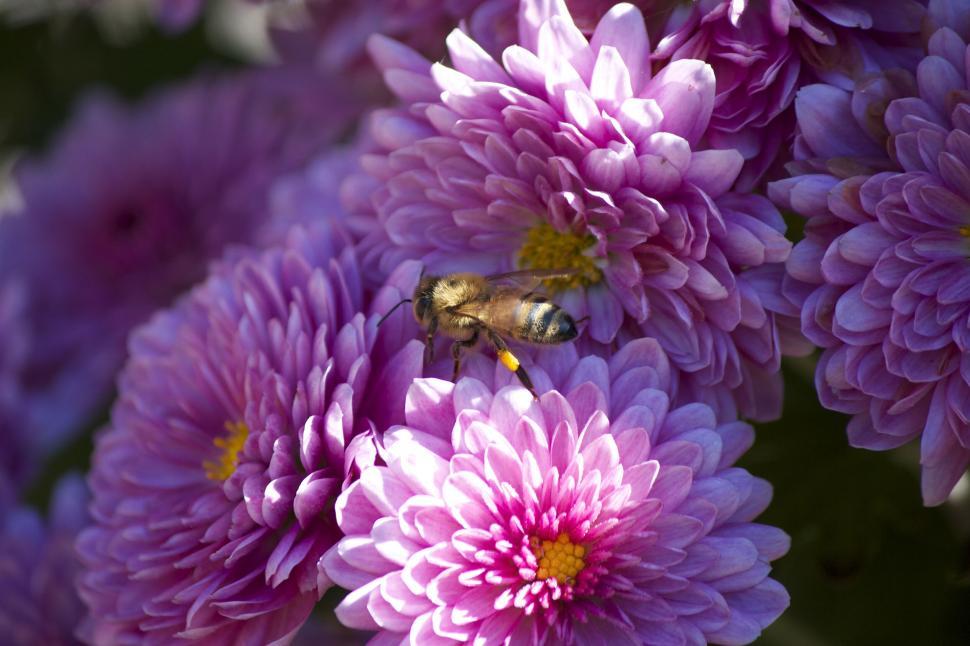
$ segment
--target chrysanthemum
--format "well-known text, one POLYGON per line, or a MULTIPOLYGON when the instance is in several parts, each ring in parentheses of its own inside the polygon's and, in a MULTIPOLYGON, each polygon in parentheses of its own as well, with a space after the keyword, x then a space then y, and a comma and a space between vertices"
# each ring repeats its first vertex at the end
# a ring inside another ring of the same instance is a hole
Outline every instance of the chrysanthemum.
POLYGON ((20 645, 68 646, 79 643, 76 636, 85 611, 74 586, 74 580, 80 571, 80 564, 74 549, 74 542, 78 533, 89 521, 86 509, 88 494, 81 476, 68 474, 59 481, 52 496, 47 519, 42 518, 37 511, 25 506, 16 506, 0 481, 0 633, 5 644, 20 645))
MULTIPOLYGON (((803 62, 817 75, 835 74, 850 80, 862 72, 890 67, 918 56, 918 37, 926 3, 921 0, 901 0, 885 3, 872 0, 770 0, 766 3, 747 0, 701 0, 673 8, 670 23, 664 28, 665 38, 659 46, 665 56, 681 47, 695 48, 704 43, 712 57, 739 72, 747 65, 764 70, 761 62, 767 51, 758 52, 776 38, 788 38, 803 62)), ((776 62, 781 70, 787 62, 787 55, 776 62)), ((650 0, 640 0, 637 4, 650 4, 650 0)), ((773 75, 763 79, 771 82, 773 75)))
POLYGON ((676 12, 665 28, 666 35, 660 42, 652 57, 660 60, 690 58, 706 60, 713 66, 716 80, 716 96, 708 136, 711 145, 720 148, 734 148, 741 152, 747 163, 739 182, 739 188, 750 190, 775 158, 792 129, 791 118, 780 118, 793 101, 800 77, 801 61, 794 38, 789 38, 788 30, 778 33, 768 10, 731 11, 731 2, 694 3, 689 10, 676 12))
POLYGON ((296 230, 284 247, 221 264, 210 278, 172 309, 159 314, 132 335, 130 360, 121 376, 110 428, 98 438, 90 479, 96 525, 80 536, 79 546, 86 568, 80 591, 91 612, 95 643, 169 643, 178 638, 205 640, 207 644, 269 643, 290 636, 303 622, 329 582, 317 577, 316 560, 340 535, 333 519, 333 498, 374 455, 371 431, 403 418, 406 387, 422 369, 421 342, 405 340, 395 320, 376 330, 377 318, 403 296, 391 283, 373 300, 373 315, 363 313, 360 271, 353 251, 335 234, 296 230))
POLYGON ((785 588, 769 577, 770 562, 787 552, 789 539, 781 530, 751 522, 770 502, 771 485, 732 465, 753 441, 752 428, 740 422, 716 419, 712 409, 699 403, 671 409, 668 395, 672 375, 663 352, 653 339, 640 339, 624 346, 608 360, 597 356, 579 357, 571 345, 544 352, 530 369, 542 395, 536 402, 520 384, 510 385, 506 371, 480 359, 457 384, 433 379, 416 380, 408 392, 405 423, 383 433, 382 465, 369 465, 336 502, 336 515, 345 536, 320 562, 328 577, 351 591, 336 613, 347 626, 380 631, 379 643, 622 643, 740 644, 750 642, 789 605, 785 588))
POLYGON ((29 297, 26 316, 34 340, 21 380, 31 400, 29 424, 38 443, 49 443, 83 427, 107 402, 115 375, 122 362, 127 331, 205 276, 206 266, 229 243, 254 241, 265 226, 269 186, 278 175, 296 169, 342 131, 347 108, 325 80, 309 73, 282 69, 204 78, 154 96, 138 107, 127 108, 102 96, 90 97, 45 158, 28 157, 16 166, 14 174, 23 198, 23 211, 0 221, 0 275, 21 277, 29 297))
POLYGON ((940 28, 929 40, 927 56, 920 62, 915 79, 898 72, 860 84, 853 94, 824 84, 804 88, 796 103, 801 134, 796 146, 798 176, 771 185, 770 195, 780 204, 808 217, 804 238, 790 258, 785 294, 801 307, 803 331, 824 350, 815 378, 823 405, 853 415, 847 431, 852 445, 877 450, 891 449, 921 436, 922 491, 925 504, 942 503, 970 461, 970 260, 970 98, 966 74, 970 26, 964 3, 931 5, 940 28))
POLYGON ((718 88, 708 138, 713 147, 739 149, 748 162, 739 181, 739 188, 750 189, 776 157, 782 144, 787 142, 793 123, 788 111, 799 85, 813 77, 854 79, 864 72, 899 66, 903 61, 914 60, 918 53, 918 35, 924 8, 917 0, 902 0, 888 3, 863 0, 818 1, 814 0, 775 0, 758 3, 746 1, 704 0, 676 8, 663 29, 664 36, 652 56, 656 59, 700 58, 713 65, 718 88))
POLYGON ((778 414, 779 331, 772 306, 784 304, 772 295, 790 249, 780 215, 765 198, 729 192, 744 162, 740 152, 700 147, 716 98, 712 67, 698 60, 677 60, 653 75, 648 57, 649 45, 641 14, 629 4, 617 5, 603 18, 590 41, 577 29, 561 2, 523 2, 519 44, 505 49, 501 66, 458 29, 448 37, 451 65, 430 64, 406 47, 383 38, 372 39, 372 53, 405 106, 375 114, 370 132, 381 151, 362 158, 366 174, 349 179, 345 189, 357 228, 366 232, 362 245, 372 277, 378 280, 405 258, 420 258, 432 273, 458 269, 486 273, 523 268, 573 268, 576 276, 550 286, 577 320, 590 315, 588 332, 597 343, 612 343, 626 318, 643 334, 658 338, 676 366, 702 387, 738 388, 750 376, 769 385, 754 402, 741 402, 745 413, 763 418, 778 414))

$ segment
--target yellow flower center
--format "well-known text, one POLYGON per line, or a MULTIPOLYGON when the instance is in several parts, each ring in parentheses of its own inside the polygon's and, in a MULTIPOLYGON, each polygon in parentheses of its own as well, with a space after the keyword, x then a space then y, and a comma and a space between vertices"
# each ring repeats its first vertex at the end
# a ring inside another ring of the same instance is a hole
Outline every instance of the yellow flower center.
POLYGON ((595 264, 593 258, 583 252, 595 244, 595 237, 589 234, 581 235, 570 232, 563 233, 556 230, 548 223, 544 222, 529 230, 519 256, 520 266, 525 269, 572 269, 577 270, 575 274, 567 278, 558 278, 544 281, 547 287, 555 292, 598 283, 602 278, 602 272, 595 264))
POLYGON ((537 537, 532 537, 530 544, 539 566, 536 572, 537 580, 545 580, 549 578, 555 578, 560 584, 575 583, 575 577, 582 571, 586 564, 583 558, 586 554, 586 549, 581 545, 573 544, 566 533, 561 533, 555 541, 547 540, 541 540, 537 537))
POLYGON ((207 477, 213 480, 224 481, 232 475, 238 465, 239 455, 249 434, 248 428, 244 422, 226 422, 225 427, 229 434, 225 437, 214 437, 213 444, 222 451, 216 460, 207 460, 202 463, 207 477))

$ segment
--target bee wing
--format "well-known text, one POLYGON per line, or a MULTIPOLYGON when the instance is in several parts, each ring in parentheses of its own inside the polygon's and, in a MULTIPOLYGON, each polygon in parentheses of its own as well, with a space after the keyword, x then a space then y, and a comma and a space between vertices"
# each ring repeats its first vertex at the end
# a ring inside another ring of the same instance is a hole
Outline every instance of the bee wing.
POLYGON ((458 316, 464 316, 475 320, 488 329, 507 335, 512 334, 515 323, 516 309, 520 302, 523 290, 517 287, 500 286, 496 288, 488 299, 468 302, 454 308, 449 313, 458 316))
POLYGON ((465 305, 461 307, 451 310, 451 314, 473 319, 484 329, 503 334, 509 334, 511 330, 505 329, 507 326, 496 325, 488 309, 472 307, 465 305))
POLYGON ((543 281, 558 278, 567 278, 576 275, 580 271, 575 269, 565 268, 563 269, 528 269, 491 275, 484 278, 490 283, 512 283, 522 288, 528 292, 535 291, 543 281))

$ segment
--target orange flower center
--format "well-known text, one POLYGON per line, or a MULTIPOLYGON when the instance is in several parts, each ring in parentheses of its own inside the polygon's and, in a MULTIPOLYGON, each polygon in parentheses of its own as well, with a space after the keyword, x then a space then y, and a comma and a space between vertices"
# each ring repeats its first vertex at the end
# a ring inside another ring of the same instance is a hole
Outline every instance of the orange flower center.
POLYGON ((561 533, 555 541, 547 540, 541 540, 537 537, 531 537, 530 545, 538 563, 536 574, 537 580, 555 579, 561 584, 574 583, 576 577, 584 568, 586 564, 583 559, 586 554, 586 547, 572 542, 566 533, 561 533))
POLYGON ((581 235, 570 232, 563 233, 556 230, 548 222, 543 222, 527 231, 525 242, 520 249, 519 264, 524 269, 576 269, 577 273, 567 278, 557 278, 544 281, 547 287, 553 291, 559 291, 596 284, 602 280, 602 272, 595 264, 593 258, 584 252, 594 245, 595 239, 591 234, 581 235))

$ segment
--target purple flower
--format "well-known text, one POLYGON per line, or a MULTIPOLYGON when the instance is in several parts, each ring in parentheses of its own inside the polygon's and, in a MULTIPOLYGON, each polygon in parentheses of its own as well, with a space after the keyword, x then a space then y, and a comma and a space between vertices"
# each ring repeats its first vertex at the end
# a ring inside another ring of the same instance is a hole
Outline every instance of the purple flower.
POLYGON ((470 358, 470 376, 453 383, 434 379, 417 379, 408 391, 405 424, 385 430, 381 455, 387 466, 370 465, 338 499, 335 513, 345 536, 320 562, 328 577, 352 591, 337 608, 337 616, 346 626, 380 631, 379 643, 450 643, 454 640, 481 643, 749 643, 788 606, 788 594, 769 576, 770 562, 787 552, 790 539, 779 529, 751 522, 770 502, 771 485, 732 465, 753 441, 753 430, 744 423, 717 419, 711 409, 698 403, 672 409, 668 395, 673 375, 656 340, 639 338, 609 357, 578 356, 572 344, 542 352, 530 370, 543 395, 537 402, 501 368, 479 356, 470 358))
POLYGON ((136 108, 126 108, 103 96, 89 97, 46 158, 27 158, 14 169, 24 201, 22 212, 0 221, 0 275, 20 277, 29 295, 26 316, 34 341, 20 377, 29 400, 28 424, 38 447, 48 447, 84 426, 108 401, 115 375, 123 360, 127 331, 203 277, 208 263, 228 244, 258 241, 265 226, 269 186, 278 175, 294 170, 335 138, 349 119, 348 108, 324 78, 291 70, 277 70, 220 77, 208 77, 162 93, 136 108))
POLYGON ((406 47, 383 38, 372 39, 372 53, 405 106, 375 113, 370 130, 378 151, 361 159, 365 172, 348 180, 345 190, 354 228, 362 234, 365 263, 375 284, 404 258, 419 258, 434 274, 457 269, 487 273, 523 268, 573 268, 576 277, 550 285, 576 320, 590 315, 589 334, 598 343, 611 343, 627 319, 640 335, 654 336, 698 390, 739 389, 747 378, 771 385, 753 400, 738 403, 746 414, 763 419, 776 416, 780 407, 778 369, 781 345, 777 313, 796 313, 775 294, 790 247, 779 212, 763 197, 729 192, 744 162, 739 151, 710 149, 701 145, 714 106, 715 80, 710 66, 698 60, 678 60, 652 75, 644 19, 631 4, 617 5, 603 18, 590 41, 576 28, 561 2, 536 2, 522 3, 520 44, 505 49, 500 65, 458 29, 447 38, 453 67, 429 63, 406 47))
POLYGON ((131 336, 131 357, 119 380, 120 394, 112 412, 111 427, 98 437, 91 475, 95 524, 78 539, 86 571, 81 583, 82 596, 91 611, 95 643, 169 643, 176 638, 205 639, 206 643, 266 643, 288 638, 301 626, 329 582, 317 576, 316 559, 341 536, 333 518, 333 498, 375 456, 371 432, 403 418, 407 385, 422 371, 421 342, 402 339, 401 325, 376 326, 378 317, 403 296, 393 283, 379 292, 366 316, 356 256, 337 232, 295 230, 283 247, 221 263, 207 281, 170 310, 161 312, 131 336))
MULTIPOLYGON (((616 0, 564 0, 577 27, 587 35, 593 34, 597 25, 602 18, 611 8, 617 4, 616 0)), ((629 4, 636 6, 642 13, 647 24, 648 31, 652 37, 658 35, 663 24, 678 7, 683 4, 678 0, 632 0, 629 4)))
POLYGON ((659 60, 689 58, 704 59, 712 65, 716 80, 716 98, 707 139, 713 147, 737 149, 744 156, 746 165, 738 181, 738 189, 750 190, 775 159, 792 128, 791 119, 780 118, 793 101, 801 70, 801 60, 793 39, 775 31, 771 15, 766 11, 748 10, 735 15, 729 2, 694 4, 687 16, 678 15, 671 22, 683 24, 666 27, 670 33, 659 44, 652 57, 659 60))
POLYGON ((652 57, 656 59, 700 58, 712 64, 718 84, 708 141, 716 148, 733 148, 741 151, 747 162, 737 186, 749 191, 766 171, 793 130, 789 109, 797 89, 807 76, 856 78, 866 71, 893 67, 914 56, 924 7, 914 0, 887 3, 864 0, 825 1, 805 0, 773 0, 769 3, 733 2, 726 0, 704 0, 676 9, 663 30, 664 35, 652 57))
POLYGON ((42 644, 52 646, 65 646, 78 643, 75 634, 84 615, 84 609, 73 584, 80 570, 80 564, 74 549, 75 536, 89 521, 86 509, 88 494, 81 476, 67 475, 59 481, 53 495, 47 521, 32 508, 13 506, 10 491, 0 491, 0 633, 5 643, 17 645, 42 644))
MULTIPOLYGON (((920 56, 922 22, 926 12, 926 0, 896 0, 887 3, 876 0, 770 0, 769 10, 776 33, 793 35, 803 61, 811 68, 813 74, 831 81, 851 85, 852 81, 868 73, 896 67, 914 65, 920 56)), ((739 12, 752 11, 758 7, 758 3, 747 0, 739 12)))
POLYGON ((929 39, 927 56, 920 62, 914 79, 899 71, 860 84, 851 93, 829 85, 813 85, 801 91, 795 105, 801 134, 796 142, 796 176, 770 185, 770 195, 780 204, 806 216, 805 239, 796 246, 787 266, 786 295, 801 308, 803 332, 824 350, 815 375, 820 398, 826 407, 853 415, 847 431, 851 445, 877 450, 895 448, 920 436, 923 498, 927 505, 941 504, 970 462, 970 286, 970 99, 966 78, 970 18, 962 3, 931 3, 931 14, 941 27, 929 39))
MULTIPOLYGON (((352 69, 355 75, 363 75, 379 84, 379 78, 371 79, 376 71, 367 54, 367 40, 374 34, 384 35, 404 43, 431 60, 439 59, 446 53, 445 38, 452 29, 459 27, 468 34, 489 54, 498 57, 505 48, 517 43, 520 0, 372 0, 366 3, 302 0, 308 20, 300 21, 284 13, 270 16, 272 40, 279 54, 290 63, 310 63, 334 71, 352 69)), ((578 28, 589 36, 599 21, 617 1, 613 0, 564 0, 578 28)), ((638 0, 634 3, 645 13, 648 24, 659 32, 659 22, 673 11, 679 0, 638 0)))
POLYGON ((346 178, 359 170, 358 161, 361 151, 357 145, 329 148, 321 155, 296 172, 278 178, 273 185, 269 197, 271 217, 267 223, 266 239, 284 239, 289 229, 296 225, 306 225, 323 221, 337 220, 346 225, 346 213, 340 198, 340 188, 346 178))
MULTIPOLYGON (((663 28, 664 38, 657 48, 661 58, 677 51, 687 52, 704 51, 718 72, 730 70, 732 82, 753 79, 743 68, 749 66, 767 73, 762 79, 770 84, 776 77, 762 62, 765 55, 781 46, 776 40, 786 39, 813 74, 850 83, 862 73, 898 66, 905 61, 913 61, 919 54, 919 33, 926 3, 921 0, 902 0, 886 3, 875 0, 770 0, 766 2, 753 2, 749 0, 700 0, 688 6, 682 5, 674 9, 667 25, 663 28)), ((788 51, 776 62, 779 70, 787 67, 788 51)), ((751 89, 759 90, 757 82, 751 89)))
POLYGON ((22 404, 23 396, 19 381, 19 375, 27 351, 30 336, 24 316, 26 294, 23 286, 14 281, 0 282, 0 436, 3 440, 3 449, 0 453, 0 481, 8 480, 11 487, 18 488, 29 475, 32 468, 27 455, 28 436, 22 422, 22 404))

